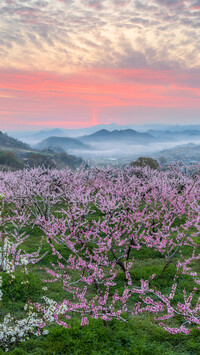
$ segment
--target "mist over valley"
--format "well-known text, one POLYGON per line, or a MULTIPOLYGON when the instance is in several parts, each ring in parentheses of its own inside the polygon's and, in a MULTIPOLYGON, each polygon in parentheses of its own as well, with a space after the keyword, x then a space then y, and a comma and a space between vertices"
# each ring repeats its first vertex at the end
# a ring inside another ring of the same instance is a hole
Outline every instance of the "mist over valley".
POLYGON ((25 143, 30 145, 32 149, 43 152, 43 151, 64 152, 76 156, 93 164, 118 164, 122 165, 127 164, 141 156, 152 157, 158 159, 164 156, 168 162, 175 160, 180 160, 187 161, 189 158, 195 161, 200 161, 200 125, 190 125, 184 126, 174 125, 166 125, 156 124, 139 126, 127 125, 118 125, 114 123, 107 125, 103 124, 81 129, 73 129, 69 130, 54 128, 56 129, 46 130, 35 132, 19 132, 11 133, 12 136, 25 143))

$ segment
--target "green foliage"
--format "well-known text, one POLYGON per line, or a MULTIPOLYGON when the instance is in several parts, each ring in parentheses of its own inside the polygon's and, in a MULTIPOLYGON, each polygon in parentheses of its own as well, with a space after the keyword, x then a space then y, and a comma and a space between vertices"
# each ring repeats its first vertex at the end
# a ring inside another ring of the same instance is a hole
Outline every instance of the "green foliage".
POLYGON ((73 169, 74 169, 80 166, 82 163, 83 162, 81 158, 76 157, 72 155, 70 155, 65 152, 60 152, 62 153, 55 154, 55 159, 57 163, 60 167, 66 166, 66 165, 73 169))
POLYGON ((0 148, 2 148, 0 151, 0 170, 17 170, 22 169, 26 166, 33 167, 37 167, 42 166, 46 168, 65 168, 66 166, 75 169, 80 166, 84 162, 81 158, 68 154, 61 149, 48 149, 44 151, 40 152, 31 150, 30 146, 9 136, 5 134, 0 131, 0 148))
POLYGON ((81 158, 78 158, 72 155, 67 154, 66 152, 54 153, 49 153, 41 152, 43 153, 35 152, 27 152, 22 154, 22 152, 19 152, 20 158, 16 156, 16 154, 12 151, 6 151, 0 150, 0 169, 5 170, 15 170, 24 169, 25 165, 30 167, 30 168, 42 166, 45 168, 65 168, 66 166, 75 169, 80 166, 83 162, 81 158))
POLYGON ((136 317, 127 324, 121 323, 114 321, 105 326, 101 320, 97 320, 91 319, 89 326, 81 327, 77 320, 72 321, 70 329, 65 329, 58 326, 54 327, 50 327, 50 331, 49 335, 33 339, 19 345, 13 350, 8 353, 12 355, 25 355, 29 354, 34 355, 63 355, 68 354, 95 355, 106 354, 130 355, 128 354, 138 355, 142 354, 147 355, 157 354, 170 355, 180 354, 185 355, 187 354, 196 355, 200 354, 200 337, 195 331, 188 337, 182 334, 174 335, 167 333, 161 328, 153 324, 150 318, 144 317, 136 317))
POLYGON ((155 159, 148 157, 139 157, 136 161, 131 163, 130 165, 133 167, 142 167, 147 166, 151 168, 152 169, 159 169, 159 163, 155 159))
POLYGON ((0 150, 0 168, 6 170, 11 170, 22 169, 24 166, 23 161, 18 158, 17 157, 14 152, 10 151, 6 151, 0 150))
POLYGON ((10 275, 5 273, 2 274, 3 280, 3 284, 2 288, 3 294, 3 298, 2 298, 4 305, 5 303, 8 307, 11 303, 12 298, 12 294, 13 294, 15 302, 19 302, 24 304, 27 300, 27 298, 31 298, 32 301, 36 301, 41 294, 42 290, 41 290, 43 285, 42 281, 36 275, 32 273, 27 274, 27 275, 20 272, 18 272, 14 280, 10 282, 10 275), (26 282, 24 281, 28 281, 25 288, 23 282, 26 282))
POLYGON ((46 168, 55 168, 56 166, 56 164, 52 157, 50 155, 37 153, 34 152, 30 154, 26 161, 27 165, 32 168, 42 166, 46 168))

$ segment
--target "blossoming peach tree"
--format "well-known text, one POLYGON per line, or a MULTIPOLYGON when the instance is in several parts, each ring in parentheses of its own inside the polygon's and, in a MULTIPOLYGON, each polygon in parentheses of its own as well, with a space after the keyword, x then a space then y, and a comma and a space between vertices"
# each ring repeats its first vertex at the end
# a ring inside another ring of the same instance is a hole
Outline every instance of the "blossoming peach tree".
POLYGON ((30 294, 24 306, 25 318, 17 319, 14 309, 2 319, 0 326, 0 342, 5 350, 12 348, 17 342, 26 340, 31 334, 38 335, 49 332, 45 327, 52 322, 68 328, 73 314, 79 315, 81 325, 88 325, 90 317, 102 319, 105 324, 113 319, 126 322, 132 317, 143 312, 153 313, 158 324, 173 334, 182 332, 188 335, 193 327, 200 329, 200 308, 198 264, 200 259, 199 244, 200 218, 200 181, 198 172, 187 174, 179 169, 171 169, 167 171, 156 171, 146 168, 97 168, 75 171, 44 170, 39 168, 15 173, 0 173, 0 191, 5 191, 5 196, 1 196, 2 205, 0 265, 1 271, 1 284, 3 274, 8 273, 11 289, 16 270, 22 272, 25 278, 21 287, 26 287, 26 272, 35 264, 40 262, 47 252, 42 252, 42 242, 52 255, 50 263, 43 263, 43 268, 46 273, 43 290, 45 295, 34 303, 30 294), (136 278, 137 255, 143 256, 147 251, 159 257, 163 266, 159 273, 136 278), (26 251, 27 240, 31 238, 26 232, 26 226, 35 226, 42 234, 41 245, 37 251, 31 253, 26 251), (48 295, 48 284, 58 283, 63 290, 57 301, 48 295), (164 279, 167 271, 173 265, 173 280, 169 280, 165 289, 160 287, 159 280, 164 279), (182 286, 184 278, 191 279, 191 290, 185 290, 182 286), (169 318, 174 320, 174 327, 168 325, 169 318), (3 210, 6 203, 9 213, 3 210))
MULTIPOLYGON (((3 300, 3 284, 4 282, 8 283, 11 290, 11 312, 4 314, 3 310, 4 308, 1 303, 0 343, 5 352, 10 350, 19 342, 27 340, 31 334, 38 334, 38 330, 44 322, 42 318, 38 316, 31 305, 28 302, 24 304, 24 317, 20 318, 16 316, 14 304, 15 300, 13 287, 16 271, 19 269, 24 276, 24 281, 21 282, 21 287, 25 287, 29 281, 27 279, 27 266, 35 263, 41 259, 39 250, 28 255, 23 247, 23 242, 29 237, 20 232, 23 228, 25 223, 28 222, 24 215, 21 221, 16 214, 14 219, 7 218, 4 212, 4 200, 5 196, 2 192, 0 195, 1 209, 0 213, 1 217, 0 222, 0 275, 0 304, 3 300), (14 233, 9 233, 6 229, 8 222, 13 223, 15 228, 14 233)), ((46 333, 49 331, 45 331, 42 333, 46 333)))

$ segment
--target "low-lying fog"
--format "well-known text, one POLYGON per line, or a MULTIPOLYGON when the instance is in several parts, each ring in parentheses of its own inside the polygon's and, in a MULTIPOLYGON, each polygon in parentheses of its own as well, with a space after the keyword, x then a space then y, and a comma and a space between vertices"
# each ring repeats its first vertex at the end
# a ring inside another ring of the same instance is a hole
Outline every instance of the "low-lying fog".
POLYGON ((119 144, 114 145, 113 143, 111 144, 97 145, 99 144, 91 145, 93 149, 89 150, 71 150, 67 152, 81 157, 85 159, 98 160, 120 159, 125 158, 130 159, 134 159, 140 156, 152 156, 158 152, 161 157, 162 151, 171 149, 182 145, 186 145, 190 143, 200 145, 200 139, 196 139, 191 142, 191 140, 186 140, 175 142, 167 142, 151 143, 147 145, 133 145, 119 144))
POLYGON ((140 156, 150 156, 156 159, 163 155, 173 159, 173 154, 184 159, 188 157, 197 160, 199 159, 199 147, 195 151, 195 146, 181 147, 176 149, 176 147, 191 144, 200 145, 200 126, 172 126, 168 130, 164 130, 164 127, 150 126, 148 131, 141 130, 137 131, 125 126, 121 127, 114 124, 105 127, 101 125, 82 130, 67 130, 54 129, 49 131, 31 132, 24 133, 23 136, 19 133, 17 138, 21 137, 22 141, 29 144, 32 148, 41 150, 50 148, 58 152, 65 151, 70 154, 81 157, 86 160, 97 162, 116 160, 122 164, 134 160, 140 156), (163 128, 158 130, 153 128, 163 128))

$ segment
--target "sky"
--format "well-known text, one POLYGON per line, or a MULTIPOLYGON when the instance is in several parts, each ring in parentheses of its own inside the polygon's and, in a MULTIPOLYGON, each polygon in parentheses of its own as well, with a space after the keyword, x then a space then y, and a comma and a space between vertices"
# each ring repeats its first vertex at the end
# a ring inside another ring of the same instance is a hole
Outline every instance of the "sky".
POLYGON ((33 130, 40 128, 81 128, 103 123, 133 124, 158 123, 179 124, 200 123, 200 0, 0 0, 0 131, 33 130))

